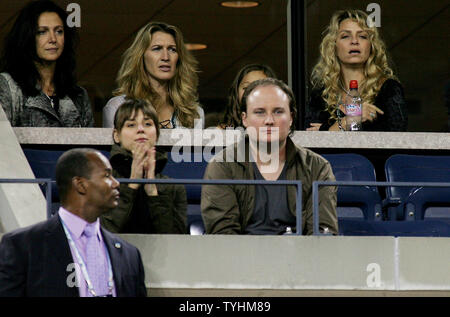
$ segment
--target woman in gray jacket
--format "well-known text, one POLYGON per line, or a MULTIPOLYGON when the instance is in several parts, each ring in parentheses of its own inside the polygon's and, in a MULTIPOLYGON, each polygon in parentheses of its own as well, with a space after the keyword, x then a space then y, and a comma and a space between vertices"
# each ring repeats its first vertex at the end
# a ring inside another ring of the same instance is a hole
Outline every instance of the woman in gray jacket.
POLYGON ((44 0, 31 2, 22 9, 5 41, 0 76, 0 102, 12 126, 27 127, 91 127, 94 123, 91 106, 86 90, 76 85, 75 68, 75 52, 76 34, 75 29, 67 26, 67 13, 51 1, 44 0))

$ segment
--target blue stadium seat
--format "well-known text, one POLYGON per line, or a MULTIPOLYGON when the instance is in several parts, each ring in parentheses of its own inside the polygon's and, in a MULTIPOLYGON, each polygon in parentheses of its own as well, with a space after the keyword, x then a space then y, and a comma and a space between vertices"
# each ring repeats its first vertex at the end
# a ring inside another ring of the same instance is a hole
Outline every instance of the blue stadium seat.
MULTIPOLYGON (((444 188, 416 187, 386 187, 386 204, 388 207, 388 216, 390 220, 441 220, 450 221, 450 187, 444 188)), ((386 161, 385 166, 386 180, 392 182, 437 182, 450 183, 450 156, 433 156, 407 155, 400 154, 392 156, 386 161)))
MULTIPOLYGON (((53 215, 58 211, 60 205, 59 201, 59 197, 58 190, 56 185, 55 176, 55 171, 56 163, 58 159, 64 152, 59 150, 45 150, 27 149, 23 149, 24 153, 31 168, 36 178, 49 178, 53 180, 52 187, 52 209, 50 214, 53 215)), ((45 194, 45 190, 41 185, 41 188, 45 194)))
MULTIPOLYGON (((378 221, 382 220, 381 213, 381 199, 376 188, 372 187, 364 186, 362 187, 340 187, 338 190, 338 210, 340 218, 378 221)), ((337 180, 346 181, 375 181, 375 171, 373 166, 369 160, 363 156, 356 154, 329 154, 323 156, 330 161, 337 180)), ((202 179, 208 162, 203 160, 200 153, 190 153, 190 162, 183 161, 179 162, 175 162, 169 153, 169 160, 163 172, 166 175, 172 178, 202 179)), ((186 184, 187 197, 188 203, 188 224, 191 234, 205 233, 201 214, 200 206, 201 194, 201 185, 194 185, 186 184)))
MULTIPOLYGON (((337 194, 337 210, 339 219, 345 219, 378 221, 382 221, 382 213, 381 208, 382 202, 378 191, 376 187, 366 186, 339 186, 337 194)), ((337 181, 359 181, 376 182, 376 177, 375 170, 373 164, 365 157, 359 154, 347 153, 341 154, 327 154, 321 155, 330 162, 332 169, 337 181)))
MULTIPOLYGON (((60 205, 59 202, 59 197, 58 190, 56 185, 55 174, 56 163, 59 158, 65 151, 59 150, 51 150, 29 149, 22 149, 32 170, 36 178, 49 178, 53 180, 52 189, 52 206, 51 215, 55 214, 58 210, 60 205)), ((99 151, 108 158, 109 158, 109 152, 105 151, 99 151)), ((45 195, 45 189, 41 187, 44 193, 45 195)))
MULTIPOLYGON (((168 153, 168 161, 162 173, 167 176, 176 179, 203 179, 204 173, 208 163, 208 162, 203 159, 202 151, 197 153, 193 152, 189 154, 189 161, 179 161, 178 158, 174 160, 172 153, 168 153)), ((200 204, 201 200, 201 185, 189 184, 185 184, 188 206, 187 214, 188 220, 188 228, 191 235, 205 234, 205 231, 201 214, 200 204)))
POLYGON ((383 236, 406 237, 450 237, 450 223, 435 220, 423 221, 357 221, 349 219, 339 219, 339 235, 364 236, 383 236))

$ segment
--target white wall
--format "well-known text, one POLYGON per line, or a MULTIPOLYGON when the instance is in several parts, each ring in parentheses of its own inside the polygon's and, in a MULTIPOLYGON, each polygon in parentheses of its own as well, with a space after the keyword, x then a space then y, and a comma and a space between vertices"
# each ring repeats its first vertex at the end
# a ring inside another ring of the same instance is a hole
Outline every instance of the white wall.
MULTIPOLYGON (((4 184, 0 183, 0 230, 6 232, 33 224, 46 219, 46 203, 45 198, 37 184, 4 184)), ((15 134, 1 106, 0 108, 0 178, 35 178, 31 169, 22 150, 15 134)))
POLYGON ((392 295, 408 292, 421 292, 432 291, 450 295, 450 238, 410 238, 378 237, 258 236, 211 235, 205 236, 167 235, 122 235, 120 236, 140 249, 143 259, 146 276, 146 282, 150 294, 176 296, 207 296, 215 294, 219 296, 266 295, 282 294, 304 295, 308 292, 331 291, 327 294, 340 294, 344 292, 392 295))

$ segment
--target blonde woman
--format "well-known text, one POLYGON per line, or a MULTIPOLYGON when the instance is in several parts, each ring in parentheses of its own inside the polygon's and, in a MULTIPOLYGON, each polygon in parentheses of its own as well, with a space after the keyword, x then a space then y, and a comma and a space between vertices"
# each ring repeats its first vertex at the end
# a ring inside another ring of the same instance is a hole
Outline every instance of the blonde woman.
POLYGON ((151 22, 142 28, 137 34, 132 45, 125 51, 117 79, 118 87, 114 92, 115 97, 109 100, 103 110, 103 127, 114 127, 114 115, 119 106, 124 103, 126 97, 145 100, 156 109, 161 128, 177 128, 181 127, 192 128, 204 128, 204 113, 198 102, 197 87, 198 83, 197 68, 197 61, 185 47, 182 34, 177 27, 160 22, 151 22))
POLYGON ((406 131, 408 118, 402 87, 395 76, 388 62, 385 46, 375 26, 371 27, 367 26, 367 14, 359 10, 342 10, 334 13, 321 44, 319 61, 313 69, 311 78, 312 88, 306 113, 306 124, 307 130, 324 130, 337 131, 345 129, 345 111, 342 106, 338 106, 348 92, 350 80, 357 80, 359 85, 359 92, 363 100, 363 130, 370 131, 406 131))

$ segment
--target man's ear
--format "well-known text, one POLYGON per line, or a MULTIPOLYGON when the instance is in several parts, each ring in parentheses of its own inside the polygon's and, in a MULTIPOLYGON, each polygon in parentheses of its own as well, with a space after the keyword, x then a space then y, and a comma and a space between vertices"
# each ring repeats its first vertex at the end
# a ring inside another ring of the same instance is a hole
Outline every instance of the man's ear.
POLYGON ((242 120, 242 122, 245 128, 247 128, 247 116, 246 112, 242 112, 241 114, 242 120))
POLYGON ((86 195, 87 191, 87 187, 88 185, 85 178, 77 176, 76 176, 72 178, 72 185, 75 190, 81 195, 86 195))

